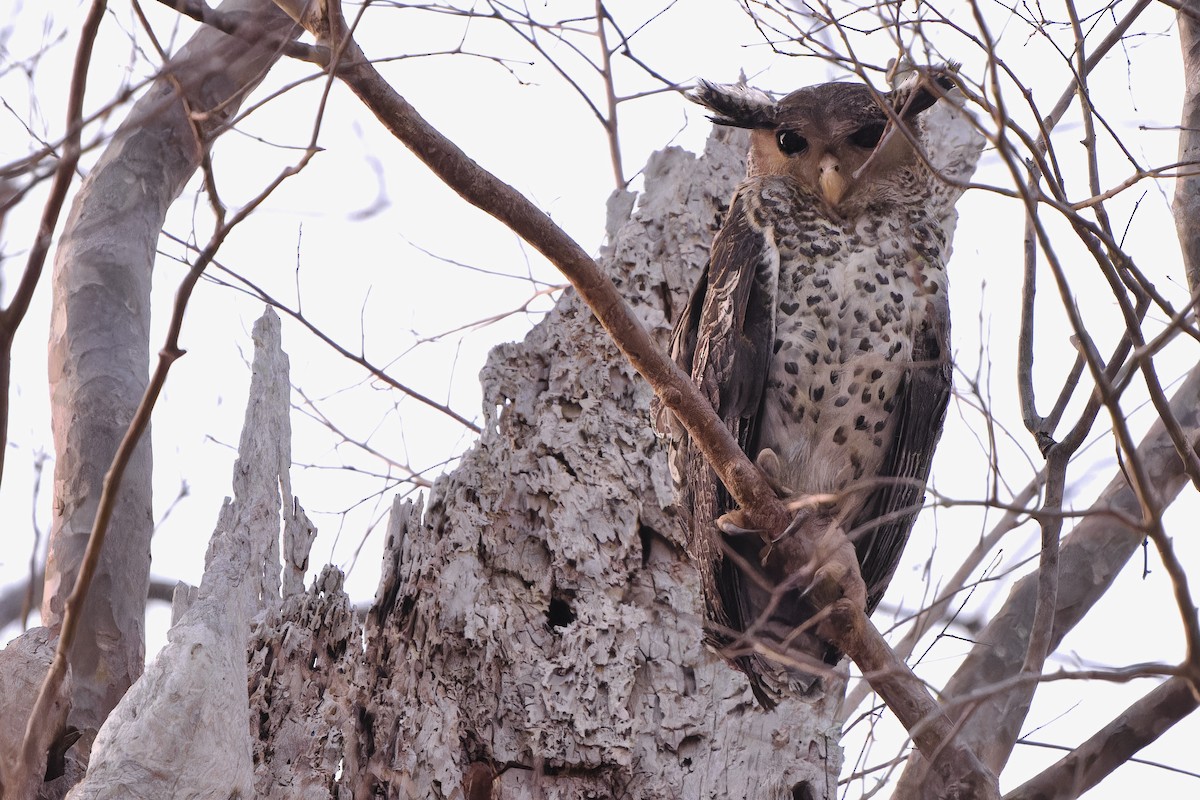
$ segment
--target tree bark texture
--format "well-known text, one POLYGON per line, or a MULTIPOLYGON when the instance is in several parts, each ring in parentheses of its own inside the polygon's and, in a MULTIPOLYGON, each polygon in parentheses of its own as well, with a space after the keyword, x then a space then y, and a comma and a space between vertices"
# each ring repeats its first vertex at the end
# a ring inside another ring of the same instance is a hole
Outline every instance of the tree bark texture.
MULTIPOLYGON (((18 798, 34 797, 45 798, 59 797, 81 776, 81 769, 66 770, 61 750, 36 764, 28 771, 10 769, 12 754, 21 753, 26 724, 37 698, 40 687, 54 657, 57 636, 50 628, 36 627, 26 631, 8 643, 0 653, 0 753, 5 761, 0 767, 4 774, 0 796, 18 798)), ((61 699, 70 695, 70 675, 64 682, 64 694, 51 708, 42 722, 57 739, 64 732, 69 704, 61 699)))
MULTIPOLYGON (((246 677, 247 639, 252 619, 281 609, 280 551, 281 509, 284 553, 308 552, 312 530, 290 490, 290 387, 287 356, 281 351, 279 318, 271 310, 254 326, 255 354, 249 404, 233 475, 233 497, 223 507, 207 554, 204 579, 199 589, 177 591, 168 644, 112 712, 96 739, 86 777, 70 794, 70 798, 255 797, 255 780, 246 677)), ((284 580, 284 585, 302 593, 295 580, 284 580)))
MULTIPOLYGON (((345 780, 358 798, 403 787, 402 797, 790 798, 799 783, 815 797, 834 797, 841 758, 833 716, 843 687, 836 681, 810 698, 792 698, 771 714, 757 708, 743 678, 702 646, 700 586, 686 556, 661 449, 648 423, 650 393, 573 292, 524 341, 496 347, 482 373, 486 426, 479 442, 455 472, 435 485, 424 513, 416 505, 398 509, 390 530, 383 579, 366 627, 368 673, 361 676, 355 758, 348 757, 345 780)), ((673 148, 653 157, 645 172, 647 192, 636 215, 617 231, 603 264, 643 322, 665 339, 671 309, 681 309, 687 288, 702 266, 725 205, 744 169, 745 135, 716 133, 703 160, 673 148)))
MULTIPOLYGON (((42 612, 47 625, 59 623, 90 534, 104 475, 146 387, 149 355, 150 289, 156 244, 168 209, 198 165, 201 154, 278 54, 203 27, 138 101, 79 190, 61 236, 54 266, 49 369, 55 449, 54 514, 42 612), (201 121, 189 120, 180 88, 191 111, 222 110, 201 121)), ((75 691, 70 722, 93 733, 142 670, 144 655, 144 610, 149 570, 152 523, 150 442, 144 439, 128 465, 111 528, 71 655, 75 691)), ((266 0, 229 0, 220 8, 233 14, 254 15, 263 29, 280 35, 297 28, 288 17, 266 0)))

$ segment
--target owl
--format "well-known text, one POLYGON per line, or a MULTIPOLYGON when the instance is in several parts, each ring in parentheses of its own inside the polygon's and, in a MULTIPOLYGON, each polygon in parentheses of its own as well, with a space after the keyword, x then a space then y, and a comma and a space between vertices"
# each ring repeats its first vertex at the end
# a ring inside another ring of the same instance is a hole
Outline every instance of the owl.
POLYGON ((776 101, 756 89, 701 82, 690 98, 711 110, 713 123, 750 129, 747 177, 737 188, 698 285, 674 326, 670 354, 707 397, 740 445, 796 515, 784 532, 756 529, 752 509, 739 510, 680 424, 661 412, 658 426, 668 434, 671 464, 688 530, 689 550, 702 575, 710 637, 748 677, 759 701, 770 708, 781 687, 779 661, 762 655, 771 651, 792 667, 782 673, 795 677, 798 653, 823 666, 841 657, 820 636, 812 619, 820 607, 844 595, 872 612, 884 593, 924 498, 926 480, 951 389, 946 261, 953 222, 951 196, 922 153, 921 116, 953 85, 945 70, 916 76, 894 92, 881 94, 860 83, 834 82, 803 88, 776 101))

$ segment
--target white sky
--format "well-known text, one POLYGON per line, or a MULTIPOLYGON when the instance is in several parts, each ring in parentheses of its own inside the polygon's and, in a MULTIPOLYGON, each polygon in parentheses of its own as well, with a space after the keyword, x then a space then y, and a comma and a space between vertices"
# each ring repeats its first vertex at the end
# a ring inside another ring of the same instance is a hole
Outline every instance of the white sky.
MULTIPOLYGON (((561 283, 561 277, 501 226, 445 189, 340 86, 334 86, 321 131, 322 152, 228 240, 220 261, 294 306, 298 290, 305 314, 333 338, 469 418, 479 419, 478 371, 490 346, 520 337, 541 315, 520 313, 475 331, 460 327, 523 306, 539 281, 561 283), (509 277, 488 276, 426 256, 421 250, 509 277)), ((590 251, 602 243, 605 197, 614 188, 606 141, 581 100, 523 43, 502 29, 475 21, 463 49, 505 55, 512 72, 492 61, 462 55, 394 60, 380 65, 385 75, 432 123, 484 166, 528 195, 590 251)), ((190 488, 155 534, 153 574, 195 582, 232 466, 248 384, 249 330, 263 304, 224 287, 203 283, 192 302, 182 336, 188 355, 174 366, 154 418, 156 518, 163 518, 184 483, 190 488)), ((967 375, 981 375, 996 422, 997 456, 1005 485, 1019 491, 1040 462, 1017 409, 1014 379, 1022 220, 1016 202, 974 191, 964 199, 951 269, 957 363, 967 375)), ((285 318, 284 345, 291 355, 294 381, 348 435, 430 474, 471 444, 473 436, 451 420, 379 385, 285 318)), ((351 567, 347 588, 360 601, 373 596, 382 541, 381 518, 397 488, 382 489, 380 479, 342 467, 378 472, 387 468, 300 413, 294 415, 294 491, 321 529, 311 560, 351 567)), ((682 0, 633 39, 634 52, 671 79, 733 81, 742 69, 762 88, 779 92, 840 76, 818 61, 773 54, 734 1, 682 0)), ((25 124, 47 139, 61 134, 66 88, 83 2, 19 3, 0 25, 0 165, 24 155, 30 146, 25 124), (9 67, 45 49, 32 77, 9 67)), ((1098 107, 1144 167, 1174 162, 1180 90, 1178 46, 1169 9, 1154 4, 1125 48, 1116 50, 1091 77, 1098 107)), ((44 465, 37 508, 32 508, 34 462, 50 449, 44 357, 49 304, 48 275, 17 338, 10 442, 0 506, 7 546, 0 553, 0 586, 18 580, 27 570, 34 516, 44 535, 49 526, 52 462, 44 465)), ((1166 577, 1153 558, 1149 580, 1135 562, 1054 660, 1067 666, 1179 659, 1183 642, 1166 577)), ((257 194, 308 140, 324 81, 319 78, 294 87, 248 118, 220 142, 214 157, 222 197, 231 208, 257 194)), ((915 606, 989 525, 979 509, 958 507, 924 515, 885 603, 915 606)), ((1176 305, 1186 298, 1169 210, 1170 184, 1145 182, 1108 206, 1118 230, 1130 219, 1127 243, 1136 262, 1176 305)), ((1037 740, 1073 745, 1150 687, 1144 680, 1132 686, 1061 683, 1042 691, 1027 724, 1037 740)), ((698 152, 710 127, 702 113, 672 92, 620 106, 625 173, 633 176, 652 151, 672 142, 698 152)), ((358 35, 365 53, 376 58, 453 49, 463 37, 463 20, 382 6, 371 9, 358 35)), ((963 401, 953 406, 934 472, 935 489, 955 499, 979 498, 988 490, 986 425, 963 401)), ((86 110, 99 108, 124 84, 154 74, 144 33, 137 33, 143 54, 133 55, 128 34, 138 26, 127 4, 113 3, 96 50, 86 110)), ((989 24, 1005 55, 1047 111, 1068 84, 1062 57, 1026 26, 989 4, 989 24)), ((1046 411, 1074 356, 1049 274, 1042 274, 1037 374, 1040 405, 1046 411)), ((1091 332, 1106 353, 1120 331, 1112 298, 1069 233, 1060 241, 1091 332)), ((1090 796, 1115 797, 1147 788, 1186 797, 1198 791, 1196 779, 1129 765, 1090 796)), ((5 300, 21 269, 43 193, 10 215, 0 243, 5 300)), ((1082 508, 1112 476, 1116 463, 1110 438, 1084 453, 1072 474, 1071 499, 1082 508)), ((170 214, 167 230, 177 236, 205 241, 212 218, 194 180, 170 214)), ((1141 755, 1191 769, 1199 725, 1190 718, 1141 755)), ((1071 165, 1073 198, 1087 196, 1080 125, 1074 111, 1059 128, 1059 157, 1071 165)), ((154 351, 160 343, 180 265, 166 256, 156 266, 154 351)), ((1200 563, 1191 503, 1172 510, 1167 521, 1187 566, 1200 563)), ((937 683, 969 646, 943 639, 924 661, 921 674, 937 683)), ((1059 756, 1053 751, 1022 747, 1005 777, 1008 789, 1059 756)), ((194 28, 155 4, 145 4, 161 41, 178 47, 194 28)), ((311 65, 281 61, 255 97, 312 77, 311 65)), ((1034 553, 1031 525, 1007 542, 994 567, 1000 573, 1034 553)), ((984 75, 978 51, 947 36, 940 57, 961 60, 970 79, 984 75)), ((1182 342, 1159 361, 1164 382, 1196 362, 1195 343, 1182 342)), ((1116 185, 1134 171, 1114 148, 1103 144, 1102 186, 1116 185)), ((965 612, 971 617, 997 608, 1009 583, 982 585, 965 612)), ((658 87, 619 57, 617 91, 628 94, 658 87)), ((863 59, 882 64, 893 52, 879 34, 853 40, 863 59)), ((607 6, 628 31, 644 20, 644 3, 625 0, 607 6)), ((1009 185, 998 159, 988 151, 976 181, 1009 185)), ((162 640, 168 612, 152 609, 151 647, 162 640)), ((1010 86, 1007 101, 1023 126, 1030 124, 1010 86)), ((846 739, 848 765, 856 758, 856 733, 846 739)), ((184 248, 164 239, 163 253, 180 257, 184 248)), ((1133 416, 1138 433, 1152 420, 1144 411, 1133 416)), ((549 1, 546 13, 584 5, 549 1)), ((876 761, 895 753, 890 744, 871 753, 876 761)), ((598 99, 600 84, 588 76, 584 86, 598 99)), ((556 58, 570 58, 562 46, 548 46, 556 58)), ((121 119, 120 109, 103 126, 110 131, 121 119)), ((1134 409, 1140 395, 1131 390, 1125 408, 1134 409)))

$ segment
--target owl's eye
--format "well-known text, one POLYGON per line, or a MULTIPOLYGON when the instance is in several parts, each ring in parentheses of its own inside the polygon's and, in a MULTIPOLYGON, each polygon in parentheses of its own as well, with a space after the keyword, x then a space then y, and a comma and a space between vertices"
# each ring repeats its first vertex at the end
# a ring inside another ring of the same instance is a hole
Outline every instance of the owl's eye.
POLYGON ((794 155, 802 152, 808 147, 808 143, 806 139, 795 131, 789 130, 782 130, 777 133, 777 143, 781 151, 786 155, 794 155))
POLYGON ((883 134, 885 127, 884 123, 871 123, 860 128, 848 137, 850 142, 858 147, 867 148, 874 148, 879 142, 883 134))

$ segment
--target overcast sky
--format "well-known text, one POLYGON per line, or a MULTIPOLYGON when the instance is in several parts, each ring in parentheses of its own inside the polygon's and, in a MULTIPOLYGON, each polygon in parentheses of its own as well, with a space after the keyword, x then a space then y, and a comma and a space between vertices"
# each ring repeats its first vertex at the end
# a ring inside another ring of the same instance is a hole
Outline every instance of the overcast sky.
MULTIPOLYGON (((551 303, 534 295, 563 279, 501 226, 444 188, 367 114, 345 88, 334 85, 321 127, 319 155, 228 239, 219 261, 303 313, 329 336, 469 419, 481 421, 477 374, 491 346, 521 337, 551 303), (479 328, 475 323, 528 305, 528 309, 479 328)), ((528 195, 592 253, 604 239, 604 201, 615 185, 604 133, 581 99, 538 54, 502 25, 381 6, 369 11, 358 38, 400 92, 473 158, 528 195), (467 53, 401 59, 403 55, 456 49, 467 53)), ((313 408, 349 437, 433 477, 474 441, 466 428, 376 382, 285 318, 284 345, 291 355, 296 392, 294 490, 320 528, 311 563, 353 566, 347 586, 358 601, 373 596, 382 542, 381 520, 393 497, 414 487, 377 477, 389 467, 312 419, 313 408)), ((191 303, 182 340, 189 354, 175 365, 154 418, 156 518, 166 517, 154 541, 154 574, 196 583, 232 464, 248 387, 249 330, 264 304, 222 284, 205 282, 191 303)), ((978 378, 990 412, 1002 484, 1018 492, 1041 462, 1017 410, 1014 383, 1022 219, 1016 202, 975 190, 960 203, 961 221, 951 265, 956 363, 967 378, 978 378)), ((641 29, 631 41, 634 53, 672 81, 735 80, 743 70, 754 84, 777 93, 843 76, 821 61, 774 54, 735 1, 684 0, 641 29)), ((37 138, 61 135, 66 86, 83 7, 61 0, 19 3, 3 24, 0 76, 0 164, 23 157, 37 138), (13 67, 42 53, 31 76, 13 67)), ((44 536, 49 529, 52 461, 44 463, 37 507, 31 506, 37 462, 51 455, 45 361, 49 304, 47 275, 18 337, 8 459, 0 504, 7 546, 0 553, 0 584, 18 581, 27 570, 34 517, 44 536)), ((1174 162, 1180 90, 1178 46, 1169 9, 1155 4, 1131 39, 1092 74, 1096 104, 1143 167, 1174 162)), ((233 208, 258 193, 307 143, 325 83, 308 64, 282 61, 255 94, 256 101, 282 91, 221 139, 213 158, 223 200, 233 208)), ((1183 641, 1162 570, 1143 581, 1140 564, 1131 564, 1109 597, 1063 647, 1085 665, 1179 658, 1183 641)), ((1177 305, 1185 296, 1166 183, 1145 182, 1111 202, 1110 212, 1139 265, 1177 305)), ((971 507, 924 514, 885 603, 917 606, 993 518, 971 507)), ((638 171, 650 153, 671 143, 698 152, 711 128, 700 110, 668 91, 620 105, 623 170, 639 188, 638 171)), ((989 430, 966 381, 960 381, 934 472, 934 488, 955 499, 980 498, 989 489, 989 430)), ((101 30, 85 110, 101 108, 122 88, 153 76, 158 60, 128 5, 115 2, 101 30)), ((1033 738, 1071 744, 1149 686, 1087 685, 1088 706, 1072 708, 1083 687, 1067 685, 1040 694, 1028 726, 1048 725, 1033 738)), ((990 30, 1044 111, 1069 84, 1063 56, 1028 26, 988 4, 990 30)), ((1038 353, 1038 395, 1047 407, 1074 355, 1046 275, 1038 353)), ((1112 300, 1078 247, 1062 248, 1092 332, 1104 352, 1121 332, 1112 300)), ((19 273, 40 206, 34 199, 9 216, 2 243, 5 296, 19 273)), ((1117 467, 1110 438, 1086 451, 1073 471, 1072 501, 1084 507, 1117 467)), ((164 236, 155 275, 156 351, 187 249, 164 236)), ((195 180, 172 210, 166 230, 180 240, 204 242, 212 216, 195 180)), ((1196 790, 1195 780, 1130 766, 1095 795, 1114 798, 1126 787, 1196 790)), ((1071 196, 1087 197, 1079 117, 1070 114, 1060 128, 1059 155, 1076 180, 1071 196)), ((1193 503, 1172 510, 1168 523, 1187 565, 1198 564, 1193 503)), ((959 59, 969 80, 984 77, 982 54, 949 34, 929 60, 959 59)), ((194 28, 155 4, 145 4, 161 43, 175 50, 194 28)), ((1187 765, 1174 748, 1193 747, 1200 727, 1190 719, 1151 749, 1166 761, 1187 765)), ((1034 527, 1026 526, 990 567, 1002 574, 1033 554, 1034 527)), ((565 46, 547 39, 546 46, 599 103, 602 88, 565 46)), ((662 86, 618 56, 617 91, 629 95, 662 86)), ((1114 186, 1134 171, 1115 146, 1105 143, 1101 185, 1114 186)), ((1197 360, 1194 341, 1162 357, 1159 375, 1172 380, 1197 360)), ((646 2, 626 0, 608 6, 628 34, 647 21, 646 2)), ((852 40, 864 61, 884 64, 895 48, 879 34, 852 40)), ((968 647, 943 642, 925 659, 934 682, 968 647)), ((1022 747, 1012 781, 1059 756, 1051 751, 1022 747)), ((995 609, 1008 583, 980 587, 967 614, 995 609)), ((996 156, 987 152, 976 181, 1011 185, 996 156)), ((83 137, 90 142, 120 122, 121 106, 83 137)), ((156 609, 151 646, 162 641, 167 611, 156 609)), ((547 19, 571 3, 551 2, 533 9, 547 19)), ((1010 86, 1009 103, 1022 125, 1031 125, 1010 86)), ((1133 416, 1138 433, 1153 419, 1145 412, 1133 416)), ((99 151, 84 155, 85 172, 99 151)))

